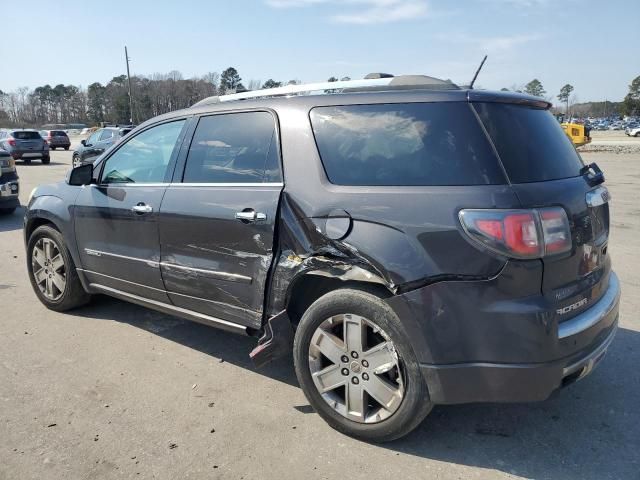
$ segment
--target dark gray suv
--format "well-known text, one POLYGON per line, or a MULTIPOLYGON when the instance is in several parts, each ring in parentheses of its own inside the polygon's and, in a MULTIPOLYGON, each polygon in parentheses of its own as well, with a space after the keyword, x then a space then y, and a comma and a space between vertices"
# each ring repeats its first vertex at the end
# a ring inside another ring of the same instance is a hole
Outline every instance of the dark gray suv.
POLYGON ((39 186, 30 198, 24 225, 29 275, 36 295, 47 307, 61 312, 88 303, 91 294, 102 293, 205 324, 256 337, 259 343, 250 355, 258 366, 293 350, 296 374, 311 405, 334 429, 365 440, 384 441, 401 437, 419 424, 435 404, 545 400, 554 390, 586 376, 601 360, 617 329, 620 289, 607 249, 609 230, 609 196, 602 173, 595 164, 585 166, 542 99, 516 94, 462 89, 448 82, 416 76, 285 87, 208 99, 190 108, 148 120, 92 164, 76 167, 61 184, 39 186))

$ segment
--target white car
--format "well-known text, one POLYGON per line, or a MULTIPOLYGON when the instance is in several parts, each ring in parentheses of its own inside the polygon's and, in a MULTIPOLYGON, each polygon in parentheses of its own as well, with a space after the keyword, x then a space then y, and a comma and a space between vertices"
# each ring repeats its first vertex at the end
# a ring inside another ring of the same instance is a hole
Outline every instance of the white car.
POLYGON ((640 126, 636 126, 638 127, 628 128, 625 131, 626 135, 636 137, 640 137, 640 126))

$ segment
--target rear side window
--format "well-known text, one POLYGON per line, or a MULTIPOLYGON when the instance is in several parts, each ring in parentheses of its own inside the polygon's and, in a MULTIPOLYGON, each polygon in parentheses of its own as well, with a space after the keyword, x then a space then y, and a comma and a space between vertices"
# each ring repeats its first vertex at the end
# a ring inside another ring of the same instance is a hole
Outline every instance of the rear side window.
POLYGON ((508 175, 512 183, 526 183, 553 180, 578 176, 583 164, 573 145, 563 131, 558 122, 549 111, 519 105, 495 103, 475 103, 474 106, 493 142, 508 175))
POLYGON ((281 181, 281 177, 274 117, 269 112, 244 112, 239 113, 215 115, 201 118, 196 129, 188 154, 183 180, 186 183, 257 183, 281 181))
POLYGON ((28 140, 41 139, 41 135, 37 132, 31 131, 16 131, 15 133, 14 131, 12 136, 16 139, 21 140, 28 140))
POLYGON ((328 177, 332 183, 342 185, 392 186, 482 185, 506 183, 499 163, 475 116, 467 103, 457 102, 453 103, 423 103, 335 106, 314 108, 311 112, 311 122, 321 158, 328 177))

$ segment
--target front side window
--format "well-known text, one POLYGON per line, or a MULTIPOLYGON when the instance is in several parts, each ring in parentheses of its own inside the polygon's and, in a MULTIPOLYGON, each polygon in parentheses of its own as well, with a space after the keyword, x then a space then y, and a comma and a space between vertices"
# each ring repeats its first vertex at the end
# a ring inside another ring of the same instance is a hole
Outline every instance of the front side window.
POLYGON ((159 125, 146 130, 132 138, 107 159, 103 168, 101 184, 141 183, 157 183, 164 182, 168 169, 169 164, 176 147, 177 140, 186 120, 180 120, 159 125))
POLYGON ((85 142, 85 145, 92 145, 96 143, 101 133, 101 131, 96 131, 90 136, 89 136, 85 142))
POLYGON ((501 184, 506 183, 499 162, 469 105, 462 102, 440 102, 434 103, 382 104, 317 107, 312 110, 310 117, 321 159, 330 182, 340 185, 367 186, 403 186, 474 185, 501 184))
POLYGON ((104 141, 112 138, 113 134, 113 131, 111 130, 106 129, 102 131, 102 132, 99 139, 100 141, 104 141))
POLYGON ((257 183, 281 181, 281 175, 274 118, 269 112, 243 112, 239 113, 215 115, 201 118, 196 129, 188 154, 183 180, 186 183, 257 183))

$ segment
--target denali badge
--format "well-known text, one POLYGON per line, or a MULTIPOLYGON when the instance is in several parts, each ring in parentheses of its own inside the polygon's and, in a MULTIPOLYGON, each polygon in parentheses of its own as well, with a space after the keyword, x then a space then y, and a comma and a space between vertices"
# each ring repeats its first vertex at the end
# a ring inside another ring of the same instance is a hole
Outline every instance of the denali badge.
POLYGON ((579 308, 587 304, 588 303, 588 299, 587 298, 583 298, 583 299, 573 304, 567 306, 563 308, 559 309, 556 310, 557 314, 562 315, 563 315, 579 308))

